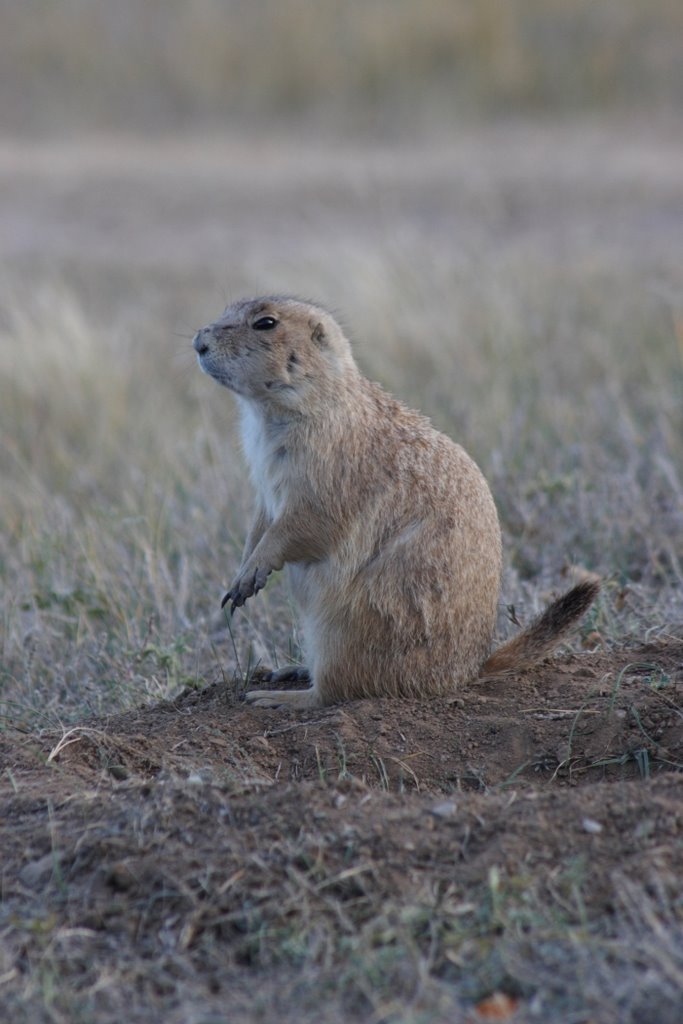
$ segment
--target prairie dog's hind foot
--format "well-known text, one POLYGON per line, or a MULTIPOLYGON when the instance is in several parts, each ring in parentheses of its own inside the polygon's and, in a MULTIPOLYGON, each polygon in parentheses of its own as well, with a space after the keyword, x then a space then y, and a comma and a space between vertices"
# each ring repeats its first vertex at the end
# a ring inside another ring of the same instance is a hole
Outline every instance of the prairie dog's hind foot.
POLYGON ((289 665, 282 668, 265 673, 261 677, 259 681, 277 683, 286 682, 311 683, 310 670, 304 666, 289 665))
POLYGON ((273 708, 284 706, 300 709, 316 708, 324 705, 315 687, 304 690, 252 690, 244 693, 244 701, 256 707, 273 708))

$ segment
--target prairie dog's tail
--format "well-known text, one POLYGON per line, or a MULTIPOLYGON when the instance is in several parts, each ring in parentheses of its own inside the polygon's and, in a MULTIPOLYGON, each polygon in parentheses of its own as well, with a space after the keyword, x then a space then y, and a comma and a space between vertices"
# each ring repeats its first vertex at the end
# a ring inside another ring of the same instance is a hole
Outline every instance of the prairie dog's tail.
POLYGON ((494 651, 480 669, 480 677, 520 671, 533 665, 552 652, 559 641, 592 604, 600 589, 600 578, 593 574, 587 574, 578 584, 555 601, 520 633, 494 651))

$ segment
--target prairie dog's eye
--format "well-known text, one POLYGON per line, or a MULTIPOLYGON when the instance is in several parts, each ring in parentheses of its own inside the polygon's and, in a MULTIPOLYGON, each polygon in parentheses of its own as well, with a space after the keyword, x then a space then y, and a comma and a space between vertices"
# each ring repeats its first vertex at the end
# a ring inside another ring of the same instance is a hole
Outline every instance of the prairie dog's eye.
POLYGON ((277 326, 278 322, 273 316, 265 316, 256 320, 252 325, 253 329, 260 331, 270 330, 277 326))

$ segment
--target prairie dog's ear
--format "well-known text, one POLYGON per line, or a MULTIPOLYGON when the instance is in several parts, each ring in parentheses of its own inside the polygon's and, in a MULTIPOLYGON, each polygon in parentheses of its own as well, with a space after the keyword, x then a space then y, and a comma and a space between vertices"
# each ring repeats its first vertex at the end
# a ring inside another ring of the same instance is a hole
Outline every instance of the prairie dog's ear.
POLYGON ((316 322, 311 321, 312 331, 311 337, 314 343, 321 348, 325 347, 327 343, 327 338, 323 324, 320 322, 314 323, 316 322))

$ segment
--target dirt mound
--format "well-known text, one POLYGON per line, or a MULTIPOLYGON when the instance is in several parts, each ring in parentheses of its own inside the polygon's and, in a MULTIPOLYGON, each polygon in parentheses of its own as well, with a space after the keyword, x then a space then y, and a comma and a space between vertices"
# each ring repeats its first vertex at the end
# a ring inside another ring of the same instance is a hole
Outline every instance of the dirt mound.
POLYGON ((681 714, 683 675, 683 642, 671 641, 610 653, 575 655, 549 662, 524 676, 474 684, 453 698, 426 701, 364 700, 311 712, 253 709, 239 701, 240 684, 215 684, 201 691, 186 691, 173 702, 144 708, 73 730, 64 737, 47 736, 60 766, 89 773, 101 769, 120 779, 133 775, 151 776, 164 768, 182 774, 201 772, 264 781, 339 780, 350 777, 371 788, 444 792, 516 785, 587 785, 603 779, 645 778, 683 765, 683 732, 681 714))
POLYGON ((169 1020, 197 1022, 264 1020, 471 1021, 483 1019, 488 995, 504 1000, 504 1019, 526 1021, 532 1012, 556 1020, 630 1021, 653 1019, 674 1024, 683 973, 683 892, 680 873, 683 830, 683 642, 670 642, 558 659, 521 678, 476 684, 453 699, 418 702, 366 701, 308 713, 251 709, 240 702, 237 684, 184 692, 176 701, 85 724, 60 734, 6 736, 0 746, 3 883, 0 977, 11 1019, 169 1020), (74 1003, 54 1005, 35 988, 36 968, 70 977, 74 1003))

